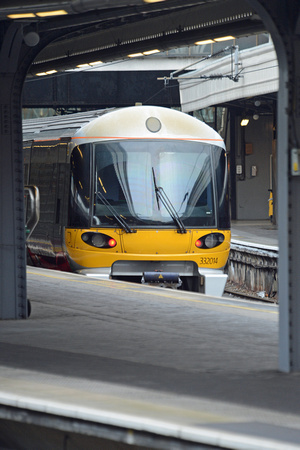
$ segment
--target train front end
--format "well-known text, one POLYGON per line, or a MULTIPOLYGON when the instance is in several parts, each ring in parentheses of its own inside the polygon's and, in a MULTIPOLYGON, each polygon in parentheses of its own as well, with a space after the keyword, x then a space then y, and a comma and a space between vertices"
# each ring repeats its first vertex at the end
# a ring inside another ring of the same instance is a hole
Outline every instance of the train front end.
POLYGON ((212 295, 222 295, 227 277, 224 272, 230 249, 230 228, 227 186, 227 167, 224 143, 217 133, 199 120, 177 111, 158 107, 140 106, 118 110, 105 114, 82 128, 73 139, 71 158, 71 180, 69 226, 65 230, 65 247, 71 267, 80 273, 202 292, 212 295))

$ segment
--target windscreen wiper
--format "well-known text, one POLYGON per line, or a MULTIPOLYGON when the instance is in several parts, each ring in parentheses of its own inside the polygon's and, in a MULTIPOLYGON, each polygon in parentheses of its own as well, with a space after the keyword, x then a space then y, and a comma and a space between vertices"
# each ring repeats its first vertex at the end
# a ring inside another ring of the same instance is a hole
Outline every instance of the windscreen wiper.
POLYGON ((135 233, 136 231, 131 229, 128 225, 123 219, 117 212, 115 209, 103 195, 101 192, 97 192, 96 194, 100 199, 103 204, 107 207, 113 216, 116 220, 126 232, 127 233, 135 233))
POLYGON ((153 180, 155 191, 158 208, 159 210, 160 208, 159 201, 163 204, 170 216, 177 225, 178 229, 178 232, 182 233, 187 233, 187 231, 174 206, 162 187, 157 186, 155 172, 153 166, 152 168, 153 180))
POLYGON ((154 185, 156 198, 158 209, 159 210, 160 210, 160 206, 159 199, 160 199, 159 194, 159 188, 157 187, 156 178, 155 172, 153 166, 152 168, 153 181, 154 185))

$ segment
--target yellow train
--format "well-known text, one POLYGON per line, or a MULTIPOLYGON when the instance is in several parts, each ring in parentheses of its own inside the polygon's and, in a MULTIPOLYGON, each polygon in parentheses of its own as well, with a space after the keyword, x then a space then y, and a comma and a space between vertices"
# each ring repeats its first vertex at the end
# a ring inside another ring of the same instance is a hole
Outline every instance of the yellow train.
POLYGON ((214 130, 195 118, 175 110, 153 106, 135 106, 126 108, 98 111, 23 121, 25 184, 38 187, 40 197, 39 222, 27 241, 29 264, 55 269, 75 271, 86 275, 141 282, 178 288, 215 295, 222 295, 227 277, 224 273, 230 247, 230 224, 227 185, 227 162, 224 142, 214 130))

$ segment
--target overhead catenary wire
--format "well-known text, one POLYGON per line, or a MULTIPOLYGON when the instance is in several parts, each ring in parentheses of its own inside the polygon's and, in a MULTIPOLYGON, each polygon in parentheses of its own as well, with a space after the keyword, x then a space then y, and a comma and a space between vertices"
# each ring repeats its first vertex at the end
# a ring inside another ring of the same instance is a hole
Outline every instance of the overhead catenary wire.
MULTIPOLYGON (((244 76, 251 73, 257 72, 278 68, 278 63, 277 65, 273 65, 268 67, 264 67, 250 70, 244 69, 246 68, 241 69, 238 73, 239 76, 242 76, 239 74, 243 73, 242 77, 243 76, 244 76)), ((211 79, 217 79, 217 77, 205 76, 194 76, 188 77, 190 76, 185 76, 184 78, 180 78, 178 77, 177 79, 187 80, 191 80, 196 81, 194 80, 199 80, 199 82, 205 82, 211 79)), ((224 78, 229 78, 228 74, 227 76, 222 77, 224 78)), ((186 86, 190 85, 187 83, 186 82, 186 86)), ((191 84, 195 84, 196 83, 189 83, 191 84)))
MULTIPOLYGON (((219 74, 205 75, 196 77, 197 79, 201 78, 206 79, 215 79, 228 78, 236 82, 238 81, 239 77, 238 64, 239 66, 238 59, 238 52, 239 48, 236 44, 231 46, 228 46, 213 54, 208 55, 205 57, 190 64, 189 65, 170 73, 170 77, 164 76, 166 77, 158 77, 157 80, 164 81, 165 86, 167 85, 169 80, 177 80, 180 78, 173 76, 177 74, 188 69, 193 66, 206 60, 217 56, 231 49, 231 55, 233 50, 235 50, 235 60, 234 65, 232 64, 231 74, 225 74, 227 75, 219 74)), ((188 76, 184 79, 190 79, 188 76)), ((191 78, 191 79, 195 79, 195 77, 191 78)))

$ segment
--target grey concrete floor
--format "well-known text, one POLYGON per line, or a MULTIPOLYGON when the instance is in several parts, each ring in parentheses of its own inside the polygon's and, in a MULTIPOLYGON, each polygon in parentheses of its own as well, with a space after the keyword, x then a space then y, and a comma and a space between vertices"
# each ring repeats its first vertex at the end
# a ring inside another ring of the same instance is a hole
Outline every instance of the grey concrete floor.
POLYGON ((129 416, 155 420, 165 424, 202 428, 246 435, 264 434, 269 439, 279 434, 278 439, 295 444, 300 435, 300 375, 279 373, 277 369, 278 306, 221 298, 210 298, 203 295, 116 282, 93 280, 76 275, 28 268, 28 295, 32 303, 32 315, 28 321, 2 321, 0 329, 0 401, 4 394, 25 398, 29 401, 58 402, 62 406, 71 405, 71 410, 83 408, 121 413, 129 416))

